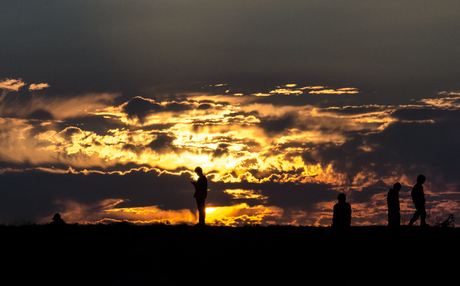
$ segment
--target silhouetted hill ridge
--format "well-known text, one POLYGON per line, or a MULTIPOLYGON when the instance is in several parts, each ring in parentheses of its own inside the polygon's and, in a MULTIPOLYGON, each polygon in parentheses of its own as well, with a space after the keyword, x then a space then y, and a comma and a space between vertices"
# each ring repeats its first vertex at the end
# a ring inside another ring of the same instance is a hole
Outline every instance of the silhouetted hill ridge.
POLYGON ((2 260, 9 262, 1 269, 2 285, 28 285, 43 281, 50 285, 113 285, 137 273, 153 285, 165 285, 165 280, 174 285, 273 285, 308 284, 319 285, 337 283, 359 285, 364 284, 381 285, 391 283, 441 282, 452 276, 459 253, 460 228, 439 228, 403 227, 396 229, 380 226, 347 228, 275 226, 265 227, 203 227, 156 225, 151 226, 118 225, 68 225, 59 229, 48 225, 8 226, 0 227, 2 260))

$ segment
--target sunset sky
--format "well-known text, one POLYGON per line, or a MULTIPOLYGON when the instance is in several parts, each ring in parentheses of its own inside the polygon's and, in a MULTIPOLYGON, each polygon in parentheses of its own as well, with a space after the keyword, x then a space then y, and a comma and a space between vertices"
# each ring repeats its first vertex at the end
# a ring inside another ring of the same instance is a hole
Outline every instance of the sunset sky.
POLYGON ((402 222, 407 224, 414 211, 410 193, 419 173, 428 177, 424 186, 430 225, 450 215, 460 216, 460 1, 404 1, 245 1, 241 0, 155 1, 86 0, 72 1, 15 1, 2 3, 0 13, 0 224, 47 223, 57 211, 69 223, 114 222, 192 224, 197 222, 193 184, 195 166, 201 166, 208 178, 207 223, 212 225, 279 224, 326 226, 331 224, 333 206, 339 193, 345 192, 353 211, 352 225, 385 225, 387 220, 386 194, 396 181, 403 185, 400 195, 402 222))

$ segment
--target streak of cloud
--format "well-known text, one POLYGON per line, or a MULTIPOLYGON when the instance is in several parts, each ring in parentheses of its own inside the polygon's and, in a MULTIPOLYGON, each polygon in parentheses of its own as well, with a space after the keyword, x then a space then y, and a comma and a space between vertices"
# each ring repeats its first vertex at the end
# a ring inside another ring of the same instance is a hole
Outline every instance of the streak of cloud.
POLYGON ((29 91, 41 90, 46 88, 50 87, 50 85, 46 83, 40 83, 38 84, 31 84, 29 87, 29 91))

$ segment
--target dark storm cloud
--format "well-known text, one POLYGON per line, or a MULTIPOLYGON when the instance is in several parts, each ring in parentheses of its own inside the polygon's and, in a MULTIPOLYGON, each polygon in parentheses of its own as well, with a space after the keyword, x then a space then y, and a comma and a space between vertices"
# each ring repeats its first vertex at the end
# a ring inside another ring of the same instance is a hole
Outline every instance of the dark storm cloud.
MULTIPOLYGON (((53 173, 38 171, 26 171, 28 180, 23 180, 24 173, 14 172, 5 172, 0 175, 6 184, 2 187, 0 206, 0 218, 6 223, 28 221, 35 221, 40 218, 51 218, 55 212, 72 214, 67 201, 83 206, 89 206, 84 210, 89 218, 92 213, 97 213, 106 206, 99 203, 109 199, 119 199, 124 201, 115 206, 119 208, 127 208, 155 206, 168 210, 195 209, 193 197, 193 188, 190 183, 190 175, 186 173, 179 176, 159 173, 153 170, 147 171, 140 170, 128 172, 124 175, 114 174, 91 173, 86 175, 69 173, 53 173)), ((317 203, 327 202, 336 197, 337 191, 330 190, 327 185, 311 184, 299 184, 267 182, 259 184, 245 182, 237 183, 209 182, 208 204, 216 206, 226 206, 245 203, 251 206, 263 204, 269 206, 275 206, 287 209, 284 216, 289 216, 291 210, 301 210, 309 212, 317 211, 317 203), (252 199, 235 199, 223 190, 239 188, 253 190, 267 198, 263 201, 252 199)), ((84 218, 85 214, 78 213, 84 218)), ((102 217, 92 219, 104 219, 102 217)))
POLYGON ((365 114, 373 112, 382 111, 386 109, 386 107, 384 106, 357 106, 353 107, 347 106, 342 108, 324 109, 328 112, 345 115, 356 115, 365 114))
POLYGON ((53 115, 49 112, 45 110, 39 109, 31 113, 28 117, 28 119, 46 120, 53 120, 53 115))
MULTIPOLYGON (((267 206, 276 206, 284 209, 283 218, 280 220, 293 221, 290 217, 293 211, 301 210, 307 213, 311 217, 307 217, 303 219, 313 219, 313 213, 324 211, 318 205, 322 203, 334 201, 338 194, 337 190, 332 190, 329 185, 319 184, 300 184, 286 183, 266 182, 258 184, 245 182, 237 183, 230 183, 212 182, 212 192, 210 192, 208 200, 210 204, 218 206, 223 205, 233 205, 242 203, 246 203, 250 206, 256 206, 262 203, 267 206), (263 202, 259 199, 236 199, 224 192, 227 189, 236 189, 255 190, 264 197, 263 202)), ((321 221, 325 224, 329 224, 331 221, 321 221)), ((326 212, 332 212, 329 208, 326 212)))
POLYGON ((143 146, 137 146, 133 144, 128 144, 130 143, 123 145, 122 150, 127 151, 133 152, 134 153, 138 155, 142 154, 142 153, 145 149, 145 147, 143 146))
POLYGON ((418 92, 431 93, 458 88, 458 52, 460 7, 458 1, 393 1, 364 3, 360 1, 227 1, 223 4, 208 0, 194 1, 153 1, 133 3, 119 0, 81 1, 45 1, 35 2, 19 0, 5 2, 0 13, 0 30, 3 44, 0 48, 1 78, 25 78, 31 82, 48 82, 48 93, 74 93, 86 91, 143 91, 147 87, 157 84, 181 81, 236 82, 248 85, 292 81, 308 81, 313 84, 319 84, 377 88, 380 92, 397 91, 399 98, 406 90, 406 96, 417 96, 418 92))
POLYGON ((326 164, 333 163, 337 171, 347 173, 350 182, 363 170, 372 171, 378 174, 383 178, 397 172, 415 177, 420 173, 430 172, 432 176, 443 176, 447 181, 455 182, 460 171, 456 161, 460 156, 458 147, 460 143, 460 135, 459 130, 460 116, 458 111, 436 110, 426 109, 426 114, 420 109, 401 109, 392 114, 397 118, 410 121, 394 122, 380 132, 373 132, 368 134, 360 132, 353 132, 346 135, 351 139, 339 145, 327 143, 314 146, 303 154, 304 161, 311 164, 320 163, 326 164))
POLYGON ((426 120, 432 120, 439 121, 437 120, 455 119, 459 120, 460 116, 460 110, 444 110, 432 108, 403 108, 405 109, 400 109, 392 113, 392 117, 394 117, 400 120, 416 121, 419 120, 421 121, 426 120))
POLYGON ((224 143, 219 143, 217 147, 213 153, 213 157, 216 158, 217 158, 229 153, 228 146, 229 148, 230 144, 224 143))
POLYGON ((162 154, 162 153, 166 153, 171 150, 174 149, 172 142, 176 139, 174 136, 172 136, 165 134, 159 134, 156 139, 155 139, 148 144, 147 147, 150 148, 156 152, 162 154))
POLYGON ((145 149, 149 149, 159 154, 166 154, 172 152, 179 152, 181 149, 174 146, 173 141, 177 138, 173 135, 170 135, 162 133, 156 135, 156 138, 146 145, 137 145, 129 143, 123 145, 122 149, 126 151, 131 151, 139 156, 147 150, 145 149))
POLYGON ((187 104, 185 104, 174 102, 170 103, 168 103, 165 105, 165 109, 166 111, 175 112, 180 112, 189 110, 193 109, 187 104))
POLYGON ((295 114, 289 113, 277 118, 262 118, 260 119, 261 121, 259 125, 262 128, 269 134, 272 133, 279 133, 286 132, 288 128, 289 129, 294 127, 297 123, 297 115, 295 114))
POLYGON ((434 123, 395 123, 379 134, 374 134, 369 137, 370 141, 380 144, 387 150, 387 154, 394 154, 394 162, 398 162, 406 166, 407 170, 412 166, 418 166, 417 171, 422 172, 419 168, 424 168, 438 175, 444 176, 447 181, 453 182, 457 180, 460 169, 458 162, 458 158, 460 158, 460 128, 460 116, 453 120, 447 120, 434 123))
POLYGON ((71 141, 72 136, 82 134, 82 130, 78 128, 74 127, 69 127, 58 133, 62 136, 61 137, 68 141, 71 141))
POLYGON ((88 116, 72 118, 66 120, 62 122, 55 122, 57 128, 63 129, 67 126, 78 126, 82 128, 86 131, 91 131, 97 134, 102 135, 106 135, 110 129, 114 129, 118 128, 125 127, 125 124, 120 123, 119 121, 114 119, 107 116, 87 115, 88 116))
POLYGON ((87 175, 67 173, 63 174, 38 171, 14 172, 5 172, 0 175, 2 182, 2 191, 0 195, 0 220, 4 223, 20 223, 29 221, 34 222, 43 217, 51 218, 54 212, 67 212, 65 204, 58 203, 68 201, 89 206, 93 205, 94 209, 89 209, 87 215, 91 216, 91 212, 96 212, 100 202, 109 199, 121 199, 126 201, 116 207, 128 207, 151 206, 156 205, 166 209, 193 209, 193 189, 190 183, 190 175, 186 174, 180 176, 164 174, 160 174, 154 170, 146 172, 142 171, 134 171, 124 175, 92 173, 87 175), (24 175, 27 175, 27 180, 24 180, 24 175))
POLYGON ((148 116, 158 112, 172 112, 177 113, 193 109, 189 104, 184 103, 172 102, 162 105, 151 100, 136 96, 130 100, 123 106, 122 110, 127 114, 129 119, 137 118, 142 124, 148 116))
POLYGON ((207 110, 212 108, 213 107, 209 104, 200 104, 197 109, 198 110, 207 110))
POLYGON ((163 106, 150 100, 145 99, 141 97, 135 97, 130 100, 127 104, 123 106, 123 110, 128 116, 128 118, 137 118, 141 122, 143 122, 147 116, 155 112, 160 112, 164 110, 163 106))
POLYGON ((359 148, 362 144, 364 138, 357 136, 356 138, 339 145, 327 143, 318 145, 313 150, 315 151, 308 151, 303 154, 304 161, 308 164, 315 164, 322 163, 326 165, 332 163, 339 172, 348 172, 351 174, 356 175, 364 167, 375 161, 376 160, 370 160, 369 154, 359 148), (361 160, 362 156, 366 157, 365 160, 361 160))

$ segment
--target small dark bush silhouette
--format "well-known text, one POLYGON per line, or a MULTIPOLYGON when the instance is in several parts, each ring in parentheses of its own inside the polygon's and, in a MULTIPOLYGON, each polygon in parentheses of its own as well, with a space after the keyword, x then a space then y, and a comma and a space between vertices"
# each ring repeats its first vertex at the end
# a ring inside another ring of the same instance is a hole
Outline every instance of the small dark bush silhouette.
POLYGON ((443 227, 448 228, 446 227, 452 228, 456 225, 454 225, 455 218, 453 214, 449 214, 447 218, 442 222, 437 223, 436 222, 435 227, 443 227))

